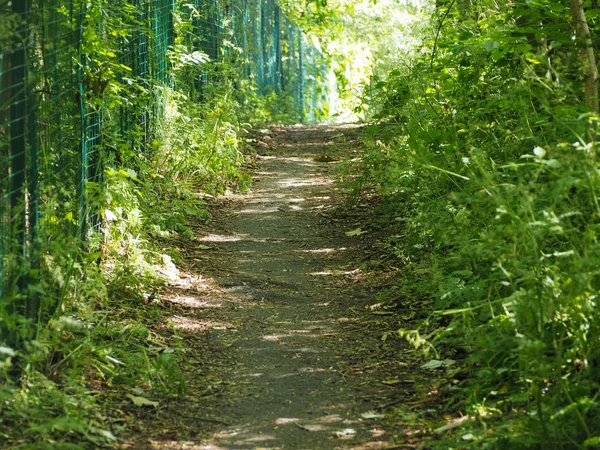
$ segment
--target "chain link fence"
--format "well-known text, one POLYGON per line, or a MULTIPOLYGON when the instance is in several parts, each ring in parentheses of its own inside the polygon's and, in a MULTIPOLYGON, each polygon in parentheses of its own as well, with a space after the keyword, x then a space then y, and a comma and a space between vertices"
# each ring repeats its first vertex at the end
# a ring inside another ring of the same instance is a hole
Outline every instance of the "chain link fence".
MULTIPOLYGON (((326 95, 320 86, 328 71, 325 59, 273 0, 162 0, 0 0, 0 342, 11 344, 32 336, 23 336, 24 323, 34 324, 48 320, 58 306, 62 292, 49 292, 39 285, 40 273, 73 262, 53 260, 58 256, 81 248, 90 229, 98 226, 100 201, 90 193, 101 181, 105 165, 126 167, 126 155, 147 151, 161 126, 164 114, 166 92, 182 83, 195 101, 200 102, 228 76, 238 89, 254 89, 258 96, 278 104, 289 119, 297 121, 316 121, 324 108, 326 95), (173 56, 182 45, 195 51, 179 55, 200 62, 209 59, 193 77, 182 80, 173 76, 173 56)), ((68 289, 68 284, 55 269, 56 290, 68 289)))

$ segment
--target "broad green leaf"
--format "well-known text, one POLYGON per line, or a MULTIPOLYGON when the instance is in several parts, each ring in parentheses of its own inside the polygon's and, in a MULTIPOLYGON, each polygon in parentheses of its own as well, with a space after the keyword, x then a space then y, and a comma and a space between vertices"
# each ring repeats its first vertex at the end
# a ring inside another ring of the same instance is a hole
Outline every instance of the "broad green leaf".
POLYGON ((135 405, 139 407, 148 406, 152 407, 156 407, 160 404, 158 402, 152 401, 144 397, 136 396, 130 395, 132 394, 127 394, 127 396, 135 405))

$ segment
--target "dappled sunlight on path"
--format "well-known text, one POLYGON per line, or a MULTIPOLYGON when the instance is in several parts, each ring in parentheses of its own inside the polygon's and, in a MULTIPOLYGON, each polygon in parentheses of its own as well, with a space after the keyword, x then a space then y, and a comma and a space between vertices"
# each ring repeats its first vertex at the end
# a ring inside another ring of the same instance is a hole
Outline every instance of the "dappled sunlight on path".
MULTIPOLYGON (((340 360, 350 350, 341 331, 358 319, 348 315, 349 308, 364 304, 366 294, 358 288, 339 288, 361 271, 356 267, 349 267, 345 255, 352 250, 353 242, 342 230, 328 230, 323 227, 321 214, 334 206, 339 194, 332 180, 332 163, 319 161, 319 156, 335 147, 336 142, 324 140, 328 135, 340 138, 340 128, 307 128, 274 129, 275 143, 259 158, 258 181, 252 194, 231 196, 235 207, 217 221, 216 228, 192 240, 188 257, 197 263, 199 275, 174 288, 165 298, 182 312, 174 313, 168 325, 179 330, 183 339, 199 339, 197 333, 204 332, 212 346, 223 353, 227 387, 199 402, 190 418, 219 424, 210 437, 185 441, 171 438, 153 441, 150 448, 226 449, 241 448, 304 449, 361 448, 384 448, 386 434, 376 423, 363 419, 360 414, 374 407, 355 396, 360 379, 340 373, 340 360)), ((357 145, 344 139, 338 145, 357 145)))

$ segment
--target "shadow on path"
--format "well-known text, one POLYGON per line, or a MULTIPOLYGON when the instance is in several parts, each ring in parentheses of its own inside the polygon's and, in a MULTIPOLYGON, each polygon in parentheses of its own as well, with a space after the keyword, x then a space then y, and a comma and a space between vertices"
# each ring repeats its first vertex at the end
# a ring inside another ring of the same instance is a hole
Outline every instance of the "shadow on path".
POLYGON ((333 182, 335 152, 357 153, 359 127, 348 125, 335 127, 302 127, 274 128, 262 138, 254 191, 228 199, 228 213, 219 215, 207 234, 201 234, 186 246, 188 262, 195 267, 164 297, 173 307, 170 326, 176 327, 189 348, 190 364, 187 375, 196 373, 198 385, 206 387, 200 393, 190 378, 189 411, 180 411, 187 401, 177 403, 179 420, 186 422, 190 433, 186 436, 165 432, 162 437, 147 444, 147 448, 228 449, 245 448, 299 449, 386 448, 389 436, 374 419, 361 416, 376 406, 356 394, 365 380, 340 370, 347 357, 355 351, 358 342, 348 338, 347 327, 362 319, 351 311, 362 310, 373 301, 360 283, 355 282, 361 273, 349 257, 358 238, 345 236, 353 224, 342 224, 334 230, 322 217, 342 199, 333 182))

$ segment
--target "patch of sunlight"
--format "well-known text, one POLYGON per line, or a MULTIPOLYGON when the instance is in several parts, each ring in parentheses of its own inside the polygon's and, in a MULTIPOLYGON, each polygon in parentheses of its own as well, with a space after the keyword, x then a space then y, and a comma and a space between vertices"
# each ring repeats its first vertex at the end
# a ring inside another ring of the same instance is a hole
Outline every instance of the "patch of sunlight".
POLYGON ((286 374, 282 374, 274 376, 272 377, 275 379, 282 379, 291 377, 300 375, 297 373, 284 373, 286 374))
MULTIPOLYGON (((375 428, 371 430, 371 434, 373 438, 381 437, 387 434, 385 430, 382 430, 375 428)), ((386 443, 381 443, 384 444, 385 446, 389 445, 386 443)), ((384 446, 383 448, 385 448, 384 446)))
POLYGON ((206 331, 210 329, 210 325, 204 322, 195 320, 188 317, 174 316, 168 321, 168 325, 177 329, 187 331, 206 331))
POLYGON ((315 349, 308 347, 302 347, 300 348, 295 348, 287 350, 287 351, 295 353, 319 353, 319 351, 315 349))
POLYGON ((290 187, 301 187, 321 185, 330 184, 329 180, 319 179, 314 178, 308 180, 301 178, 289 178, 277 182, 277 184, 283 187, 289 188, 290 187))
MULTIPOLYGON (((237 242, 244 241, 260 243, 278 243, 283 241, 279 239, 263 238, 250 237, 248 234, 244 234, 229 236, 217 235, 212 234, 205 236, 198 239, 199 241, 212 242, 237 242)), ((248 251, 249 254, 252 251, 248 251)))
MULTIPOLYGON (((268 188, 262 188, 260 192, 264 194, 264 197, 255 197, 258 198, 266 198, 268 201, 273 202, 282 199, 275 199, 272 197, 272 193, 277 193, 281 191, 281 190, 280 186, 274 186, 276 187, 270 189, 268 188)), ((249 200, 250 203, 254 200, 249 200)), ((291 195, 291 192, 290 194, 287 195, 291 195)))
POLYGON ((240 430, 238 429, 233 430, 227 429, 218 432, 214 434, 215 437, 220 438, 228 438, 237 436, 240 434, 240 430))
POLYGON ((252 199, 247 202, 247 204, 254 204, 252 205, 259 204, 265 204, 270 203, 268 204, 274 203, 275 200, 273 198, 269 197, 257 197, 253 199, 252 199))
POLYGON ((277 334, 275 335, 266 335, 262 337, 263 340, 272 341, 276 342, 283 338, 287 337, 291 337, 293 335, 287 334, 277 334))
POLYGON ((350 275, 354 275, 360 272, 360 269, 357 269, 349 271, 335 270, 329 270, 325 271, 315 272, 308 273, 308 275, 313 276, 331 276, 350 275))
POLYGON ((294 330, 290 330, 288 334, 283 334, 265 335, 261 338, 264 340, 276 342, 284 338, 290 338, 297 337, 297 335, 301 335, 301 337, 306 338, 319 338, 324 334, 319 333, 315 333, 315 330, 308 329, 304 329, 300 330, 296 329, 294 330))
MULTIPOLYGON (((311 158, 303 157, 292 157, 270 156, 261 156, 260 159, 267 160, 275 160, 281 162, 296 163, 301 165, 310 166, 316 166, 311 158)), ((307 143, 306 146, 322 146, 322 143, 318 142, 319 143, 307 143)))
MULTIPOLYGON (((177 448, 177 449, 194 450, 228 450, 221 447, 211 445, 207 446, 203 446, 197 445, 191 441, 186 441, 178 440, 174 441, 170 440, 164 441, 158 441, 150 440, 150 447, 145 447, 154 450, 163 450, 161 449, 169 450, 177 448)), ((126 446, 122 448, 138 448, 134 447, 126 446)))
POLYGON ((331 271, 321 271, 319 272, 314 272, 308 273, 308 275, 313 276, 328 276, 333 275, 333 272, 331 271))
POLYGON ((198 239, 199 241, 214 242, 235 242, 243 240, 246 236, 242 235, 226 236, 222 235, 210 234, 209 235, 202 237, 198 239))
MULTIPOLYGON (((331 323, 331 319, 327 319, 323 320, 302 320, 301 323, 304 324, 316 324, 326 324, 331 323)), ((277 325, 288 325, 297 323, 289 320, 285 320, 283 321, 279 321, 273 322, 277 325)))
POLYGON ((340 247, 342 248, 325 248, 319 249, 299 250, 295 250, 296 252, 307 253, 332 253, 338 251, 343 251, 348 249, 344 247, 340 247))
POLYGON ((200 300, 199 298, 192 296, 178 296, 173 298, 164 298, 164 300, 177 305, 194 309, 221 308, 222 305, 217 298, 216 302, 212 302, 204 300, 200 300))
POLYGON ((168 321, 168 325, 175 328, 185 331, 198 331, 219 330, 234 329, 233 325, 229 324, 210 321, 204 321, 195 319, 191 317, 181 316, 176 315, 171 317, 168 321))
POLYGON ((275 420, 275 424, 280 425, 297 423, 300 419, 298 418, 279 418, 275 420))
POLYGON ((327 415, 319 418, 315 420, 316 422, 323 423, 333 423, 342 422, 345 420, 338 414, 330 414, 332 415, 327 415))
POLYGON ((243 443, 261 442, 273 440, 276 440, 276 437, 271 435, 260 434, 260 435, 251 436, 242 440, 241 440, 234 442, 234 445, 243 445, 243 443))
POLYGON ((331 429, 330 427, 327 427, 323 425, 313 424, 304 424, 303 423, 302 428, 307 430, 308 431, 316 432, 321 431, 327 431, 331 429))
POLYGON ((360 319, 356 318, 351 318, 343 317, 335 320, 340 323, 355 323, 360 321, 360 319))
POLYGON ((245 293, 248 289, 248 287, 244 285, 239 285, 235 286, 229 287, 224 290, 227 292, 240 292, 245 293))
POLYGON ((172 284, 182 289, 188 289, 205 290, 210 288, 210 284, 209 280, 198 274, 190 273, 181 273, 177 280, 172 284))
POLYGON ((304 367, 299 369, 298 368, 298 372, 303 373, 317 373, 326 372, 330 371, 330 369, 322 368, 304 367))
MULTIPOLYGON (((325 143, 319 140, 320 141, 312 142, 296 142, 289 144, 284 144, 281 146, 290 147, 295 147, 293 148, 302 147, 316 147, 320 148, 324 147, 324 143, 326 145, 329 143, 325 143)), ((279 158, 282 159, 297 159, 295 158, 279 158)))
POLYGON ((239 215, 244 214, 263 214, 274 213, 278 211, 278 207, 272 207, 270 208, 261 208, 259 209, 255 208, 251 208, 243 209, 239 211, 235 213, 239 215))
MULTIPOLYGON (((310 330, 315 331, 321 330, 328 331, 328 327, 325 327, 321 325, 309 325, 305 327, 310 330)), ((328 323, 329 325, 330 321, 320 321, 326 323, 328 323)), ((305 323, 311 323, 306 321, 305 321, 305 323)))

